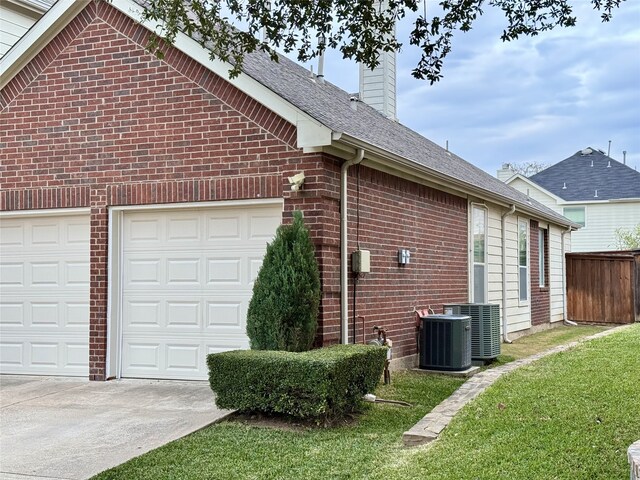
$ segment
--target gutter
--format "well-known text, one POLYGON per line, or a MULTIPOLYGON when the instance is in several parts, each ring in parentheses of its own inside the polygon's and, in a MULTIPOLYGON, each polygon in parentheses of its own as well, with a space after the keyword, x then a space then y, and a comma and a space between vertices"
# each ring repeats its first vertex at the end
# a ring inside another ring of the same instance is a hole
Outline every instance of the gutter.
POLYGON ((507 283, 506 266, 507 262, 506 245, 506 217, 515 213, 516 205, 512 204, 509 210, 502 214, 501 218, 502 238, 502 306, 503 328, 503 343, 513 343, 508 337, 508 329, 507 298, 507 283))
POLYGON ((347 202, 348 188, 348 169, 352 166, 360 163, 364 157, 364 149, 358 148, 354 156, 343 163, 341 167, 340 186, 340 246, 341 250, 340 271, 340 283, 341 287, 340 291, 341 295, 340 299, 341 311, 341 344, 349 344, 348 331, 348 231, 347 226, 348 210, 347 202))
MULTIPOLYGON (((352 148, 367 150, 367 163, 371 162, 389 166, 420 178, 429 177, 433 180, 437 180, 442 186, 456 190, 465 196, 472 194, 481 198, 489 200, 501 206, 509 208, 515 203, 513 199, 453 178, 419 163, 370 144, 344 133, 338 134, 334 132, 332 139, 352 148)), ((551 223, 565 227, 576 226, 570 223, 563 222, 558 218, 536 209, 525 202, 517 201, 516 205, 520 211, 531 216, 543 219, 551 223)), ((560 217, 562 215, 554 211, 560 217)))
POLYGON ((566 265, 565 238, 565 234, 569 233, 573 230, 570 226, 567 230, 562 231, 561 236, 561 243, 562 265, 562 284, 563 290, 562 294, 563 304, 563 323, 567 325, 577 326, 577 323, 569 320, 568 317, 567 303, 566 280, 566 265))

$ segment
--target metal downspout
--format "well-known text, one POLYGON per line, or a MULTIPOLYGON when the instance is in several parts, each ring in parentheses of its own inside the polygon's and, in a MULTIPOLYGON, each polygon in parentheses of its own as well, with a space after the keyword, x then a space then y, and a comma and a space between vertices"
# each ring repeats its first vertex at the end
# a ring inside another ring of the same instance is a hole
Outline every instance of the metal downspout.
POLYGON ((568 230, 562 231, 561 236, 562 269, 562 282, 563 316, 563 323, 567 325, 577 326, 577 323, 569 320, 568 317, 567 305, 566 298, 567 294, 566 289, 566 274, 565 241, 565 234, 570 233, 572 229, 568 226, 568 230))
POLYGON ((502 214, 501 218, 502 238, 502 305, 503 327, 503 343, 513 343, 508 337, 508 325, 507 318, 508 320, 507 307, 507 284, 506 265, 507 261, 506 246, 506 217, 513 214, 516 208, 515 204, 511 204, 510 210, 502 214))
POLYGON ((358 148, 354 157, 344 162, 341 167, 340 186, 340 246, 341 250, 340 269, 340 289, 341 295, 340 299, 341 311, 341 343, 346 345, 349 341, 348 334, 348 241, 347 218, 348 213, 347 204, 348 168, 359 163, 364 159, 364 149, 358 148))

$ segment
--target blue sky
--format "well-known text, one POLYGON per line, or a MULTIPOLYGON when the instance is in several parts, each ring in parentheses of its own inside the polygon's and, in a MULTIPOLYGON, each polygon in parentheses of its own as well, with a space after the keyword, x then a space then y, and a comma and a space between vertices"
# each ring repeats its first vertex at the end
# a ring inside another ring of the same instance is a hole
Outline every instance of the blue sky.
MULTIPOLYGON (((471 32, 455 34, 452 53, 445 59, 444 78, 436 85, 413 79, 410 74, 419 57, 416 52, 407 46, 398 55, 398 117, 401 122, 442 146, 448 141, 450 150, 493 175, 502 163, 532 161, 553 164, 588 146, 606 151, 611 140, 611 156, 622 162, 622 151, 627 150, 627 164, 640 170, 640 0, 629 0, 616 10, 612 22, 602 23, 588 0, 574 2, 579 25, 569 29, 557 29, 532 38, 522 38, 514 42, 504 43, 499 38, 506 21, 499 10, 488 6, 471 32)), ((334 52, 329 54, 325 62, 325 78, 350 92, 358 91, 358 67, 334 52)), ((398 38, 406 44, 411 25, 407 20, 398 26, 398 38)))

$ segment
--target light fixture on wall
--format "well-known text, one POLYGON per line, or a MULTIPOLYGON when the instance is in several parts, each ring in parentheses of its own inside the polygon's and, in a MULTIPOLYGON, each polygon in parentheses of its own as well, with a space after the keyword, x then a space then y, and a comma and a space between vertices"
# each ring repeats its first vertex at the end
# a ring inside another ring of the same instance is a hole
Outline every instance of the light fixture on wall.
POLYGON ((291 190, 295 192, 300 190, 305 180, 305 176, 303 172, 302 172, 287 178, 291 186, 291 190))

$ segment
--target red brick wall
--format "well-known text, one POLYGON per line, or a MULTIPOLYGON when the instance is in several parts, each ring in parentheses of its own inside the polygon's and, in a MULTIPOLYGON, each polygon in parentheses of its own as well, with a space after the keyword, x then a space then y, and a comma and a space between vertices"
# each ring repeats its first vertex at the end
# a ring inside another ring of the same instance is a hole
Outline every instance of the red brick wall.
MULTIPOLYGON (((148 32, 104 2, 91 3, 0 92, 0 211, 84 207, 91 210, 90 306, 90 379, 105 379, 107 296, 108 206, 285 197, 285 222, 293 209, 302 209, 315 241, 323 282, 319 345, 340 341, 339 229, 339 160, 322 154, 305 155, 296 148, 296 128, 176 50, 169 50, 162 62, 144 52, 148 32), (303 170, 306 178, 304 190, 294 193, 287 188, 286 177, 303 170)), ((372 252, 372 272, 358 282, 357 315, 364 315, 367 338, 374 323, 388 328, 398 356, 415 352, 412 308, 467 300, 467 225, 466 200, 362 167, 360 171, 360 244, 372 252), (412 263, 404 268, 397 265, 397 248, 411 248, 412 263)), ((356 246, 356 167, 350 170, 350 251, 356 246)))
POLYGON ((530 223, 530 248, 531 272, 530 276, 531 282, 531 314, 532 326, 550 323, 550 304, 549 275, 548 270, 549 266, 548 241, 548 230, 544 229, 545 235, 544 243, 545 249, 545 278, 544 287, 540 287, 539 256, 539 229, 538 222, 532 220, 530 223))
MULTIPOLYGON (((145 53, 146 31, 104 2, 90 4, 18 75, 2 90, 0 142, 0 210, 11 210, 84 207, 91 208, 90 309, 90 378, 103 380, 105 373, 107 285, 108 206, 121 205, 261 198, 290 196, 282 190, 287 176, 303 169, 312 185, 323 167, 320 155, 304 155, 295 147, 296 128, 176 50, 170 50, 163 62, 145 53)), ((288 211, 299 202, 291 201, 288 211)))
MULTIPOLYGON (((371 272, 358 279, 356 297, 356 317, 364 317, 364 336, 367 341, 373 337, 372 330, 374 324, 385 327, 394 343, 394 355, 399 357, 415 353, 415 319, 414 308, 421 309, 431 306, 438 313, 442 313, 442 303, 468 302, 467 203, 465 199, 407 181, 369 168, 354 166, 349 170, 349 254, 357 248, 358 174, 359 168, 359 248, 371 251, 371 272), (411 253, 410 265, 398 265, 397 256, 399 248, 409 249, 411 253)), ((340 341, 339 270, 339 203, 334 201, 333 207, 324 211, 327 225, 336 226, 323 237, 322 262, 333 266, 332 275, 325 275, 323 304, 324 344, 340 341)), ((349 339, 353 339, 353 277, 350 273, 349 306, 349 339)), ((356 341, 361 343, 363 330, 362 318, 356 318, 356 341)), ((334 164, 335 180, 330 183, 337 184, 339 177, 339 166, 334 164)))

